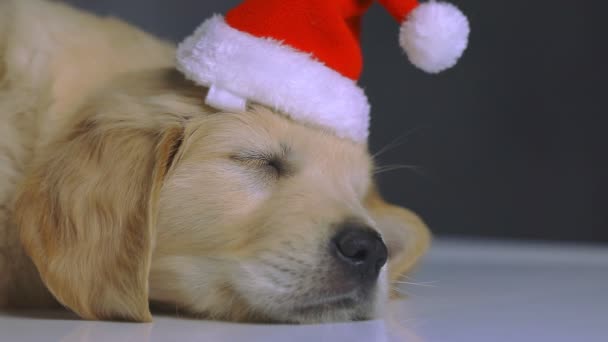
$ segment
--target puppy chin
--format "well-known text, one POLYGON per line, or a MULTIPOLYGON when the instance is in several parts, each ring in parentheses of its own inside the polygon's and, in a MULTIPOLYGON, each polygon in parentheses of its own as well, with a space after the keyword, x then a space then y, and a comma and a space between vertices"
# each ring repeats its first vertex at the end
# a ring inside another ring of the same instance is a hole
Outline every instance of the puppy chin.
POLYGON ((316 304, 300 306, 296 305, 288 310, 282 317, 282 320, 288 323, 307 324, 314 324, 336 322, 363 321, 377 319, 383 316, 388 299, 382 291, 376 291, 372 296, 364 298, 347 298, 322 304, 316 304))
POLYGON ((347 305, 341 306, 342 304, 338 303, 333 307, 323 305, 315 307, 310 307, 298 308, 291 310, 284 320, 288 323, 303 324, 315 324, 337 322, 362 321, 376 318, 372 313, 374 310, 374 304, 366 303, 358 303, 356 307, 351 307, 347 305))
POLYGON ((269 298, 274 296, 258 296, 249 303, 256 303, 250 309, 255 312, 255 306, 260 308, 260 317, 264 317, 274 323, 299 324, 315 324, 335 322, 362 321, 383 318, 389 298, 388 276, 387 265, 381 269, 378 280, 375 286, 367 291, 357 290, 347 294, 324 298, 319 296, 318 300, 310 300, 302 302, 291 300, 287 294, 276 296, 265 304, 259 300, 264 297, 269 298))

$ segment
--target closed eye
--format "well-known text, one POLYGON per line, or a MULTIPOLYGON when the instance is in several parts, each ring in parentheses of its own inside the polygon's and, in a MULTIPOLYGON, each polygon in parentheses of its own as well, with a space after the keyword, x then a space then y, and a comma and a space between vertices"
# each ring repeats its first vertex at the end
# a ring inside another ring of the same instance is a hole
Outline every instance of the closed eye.
POLYGON ((231 155, 230 158, 244 167, 260 173, 265 178, 272 176, 274 180, 292 175, 294 171, 294 166, 292 163, 293 158, 290 147, 288 145, 281 143, 279 149, 268 151, 270 150, 244 149, 239 151, 231 155))
POLYGON ((286 163, 281 156, 275 154, 256 151, 243 151, 229 157, 234 161, 242 165, 255 171, 263 172, 266 176, 270 175, 277 178, 286 174, 287 168, 286 163))

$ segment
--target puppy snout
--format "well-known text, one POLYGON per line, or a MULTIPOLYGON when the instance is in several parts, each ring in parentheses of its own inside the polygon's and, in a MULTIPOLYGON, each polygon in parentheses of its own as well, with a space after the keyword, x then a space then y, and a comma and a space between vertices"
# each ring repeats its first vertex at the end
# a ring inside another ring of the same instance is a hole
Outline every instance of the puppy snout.
POLYGON ((345 270, 347 275, 357 277, 361 280, 368 282, 375 281, 377 278, 380 270, 387 260, 387 248, 379 234, 369 227, 360 225, 349 224, 341 228, 337 234, 332 239, 332 247, 333 254, 341 268, 345 270))

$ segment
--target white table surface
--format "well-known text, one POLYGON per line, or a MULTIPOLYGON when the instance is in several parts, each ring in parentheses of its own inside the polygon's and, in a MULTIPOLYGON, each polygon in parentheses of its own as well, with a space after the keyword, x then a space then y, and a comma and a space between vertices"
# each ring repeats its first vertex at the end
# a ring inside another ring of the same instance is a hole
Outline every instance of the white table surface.
POLYGON ((436 242, 418 270, 408 280, 421 285, 404 284, 402 288, 409 296, 407 300, 391 302, 385 319, 365 322, 303 326, 235 324, 195 320, 177 317, 156 316, 153 324, 91 322, 80 321, 70 314, 37 312, 0 313, 0 341, 257 341, 321 342, 392 341, 488 341, 608 341, 608 247, 480 241, 446 240, 436 242))

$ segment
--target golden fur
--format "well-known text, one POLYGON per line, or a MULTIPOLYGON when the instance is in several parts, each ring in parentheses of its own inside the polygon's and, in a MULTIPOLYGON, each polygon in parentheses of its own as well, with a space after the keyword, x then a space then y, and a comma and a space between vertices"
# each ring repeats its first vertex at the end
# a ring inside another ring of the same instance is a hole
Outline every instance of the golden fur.
POLYGON ((7 0, 0 2, 0 307, 50 307, 60 303, 87 319, 151 320, 149 302, 167 304, 204 317, 241 321, 257 320, 307 322, 361 319, 378 315, 386 299, 389 285, 409 270, 428 247, 430 236, 424 224, 410 211, 383 202, 372 182, 372 161, 365 146, 340 139, 319 128, 300 125, 263 107, 254 105, 245 113, 218 113, 203 104, 204 90, 185 80, 173 68, 174 47, 119 21, 89 15, 60 4, 36 0, 7 0), (389 248, 389 264, 383 268, 375 293, 354 308, 296 312, 292 309, 338 291, 341 285, 323 248, 339 223, 353 218, 378 230, 389 248), (261 158, 251 158, 251 152, 280 158, 280 167, 270 166, 261 158))

